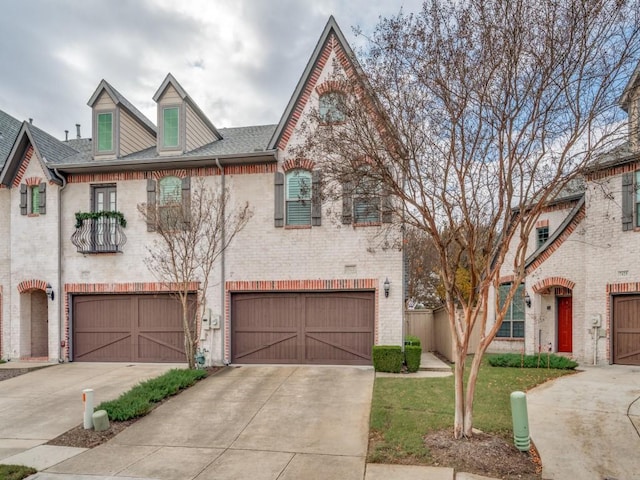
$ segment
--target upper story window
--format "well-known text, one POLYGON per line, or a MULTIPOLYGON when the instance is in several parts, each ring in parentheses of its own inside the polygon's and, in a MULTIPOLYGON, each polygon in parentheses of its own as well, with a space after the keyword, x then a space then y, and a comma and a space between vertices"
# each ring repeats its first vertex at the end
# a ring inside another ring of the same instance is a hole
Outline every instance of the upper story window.
MULTIPOLYGON (((502 324, 496 336, 503 338, 524 338, 525 303, 524 300, 524 284, 520 284, 517 289, 509 306, 502 324)), ((503 308, 507 295, 512 287, 512 283, 506 283, 499 286, 498 294, 499 296, 499 308, 503 308)))
POLYGON ((176 229, 182 222, 182 179, 172 176, 168 176, 159 180, 158 213, 158 220, 165 228, 176 229))
POLYGON ((34 214, 40 214, 40 190, 39 186, 29 186, 30 194, 30 204, 29 213, 34 214))
POLYGON ((353 206, 353 216, 355 224, 362 224, 381 223, 381 199, 379 186, 372 179, 364 179, 359 182, 354 191, 353 206))
POLYGON ((343 122, 345 119, 345 115, 344 111, 345 107, 345 98, 343 93, 332 91, 320 95, 319 100, 319 113, 321 121, 326 124, 343 122))
POLYGON ((163 109, 163 147, 179 147, 179 107, 167 107, 163 109))
POLYGON ((312 176, 311 172, 304 170, 297 169, 287 172, 286 177, 286 225, 311 225, 311 210, 312 188, 312 176))
POLYGON ((36 216, 46 213, 46 182, 40 182, 36 177, 27 179, 27 182, 20 185, 20 210, 22 215, 36 216))
POLYGON ((536 229, 536 248, 540 248, 547 241, 549 237, 549 227, 547 226, 543 226, 545 227, 540 227, 536 229))
POLYGON ((97 143, 96 141, 97 148, 97 152, 109 152, 114 149, 113 140, 113 112, 97 113, 97 143))

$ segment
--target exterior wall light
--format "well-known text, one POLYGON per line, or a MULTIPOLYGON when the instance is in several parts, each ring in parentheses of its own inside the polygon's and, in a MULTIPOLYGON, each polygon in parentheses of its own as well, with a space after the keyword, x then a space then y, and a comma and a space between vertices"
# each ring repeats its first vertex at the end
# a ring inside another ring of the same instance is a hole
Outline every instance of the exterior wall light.
POLYGON ((531 297, 530 297, 528 293, 525 293, 524 300, 527 307, 530 308, 532 303, 531 297))
POLYGON ((388 278, 388 277, 384 280, 383 286, 385 298, 387 298, 389 297, 390 289, 390 282, 388 278))
POLYGON ((54 299, 54 292, 52 287, 50 283, 47 283, 45 290, 47 296, 52 302, 54 299))

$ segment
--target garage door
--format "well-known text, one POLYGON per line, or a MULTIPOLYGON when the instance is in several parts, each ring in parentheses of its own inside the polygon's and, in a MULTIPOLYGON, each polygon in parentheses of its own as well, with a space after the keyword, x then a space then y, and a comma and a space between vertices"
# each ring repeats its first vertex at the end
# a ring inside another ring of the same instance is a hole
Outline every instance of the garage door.
POLYGON ((614 297, 613 324, 613 362, 617 364, 640 365, 640 295, 623 295, 614 297))
POLYGON ((181 306, 178 300, 169 294, 148 295, 99 295, 73 296, 73 361, 128 362, 185 362, 181 306))
POLYGON ((232 360, 237 363, 277 363, 370 365, 372 347, 374 340, 374 292, 332 292, 328 293, 242 293, 232 295, 232 360))

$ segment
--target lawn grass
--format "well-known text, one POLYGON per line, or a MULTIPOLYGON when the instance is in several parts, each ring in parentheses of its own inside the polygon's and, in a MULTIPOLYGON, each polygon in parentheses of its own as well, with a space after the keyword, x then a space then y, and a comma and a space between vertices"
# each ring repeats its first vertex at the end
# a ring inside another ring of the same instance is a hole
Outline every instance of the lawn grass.
MULTIPOLYGON (((407 379, 401 378, 375 378, 370 424, 370 435, 371 441, 368 456, 368 462, 429 464, 429 454, 421 439, 427 433, 453 427, 454 411, 454 381, 452 377, 407 379)), ((510 394, 515 390, 526 391, 537 385, 572 372, 566 370, 496 367, 490 366, 485 357, 477 380, 474 407, 474 427, 488 433, 512 439, 512 423, 510 407, 510 394)))
POLYGON ((138 384, 115 400, 104 402, 97 406, 94 410, 106 410, 110 420, 123 421, 146 415, 157 403, 168 397, 176 394, 181 390, 190 386, 208 375, 205 370, 171 369, 162 375, 138 384))
POLYGON ((0 480, 21 480, 33 474, 37 473, 37 470, 33 469, 33 468, 20 465, 0 465, 0 480))

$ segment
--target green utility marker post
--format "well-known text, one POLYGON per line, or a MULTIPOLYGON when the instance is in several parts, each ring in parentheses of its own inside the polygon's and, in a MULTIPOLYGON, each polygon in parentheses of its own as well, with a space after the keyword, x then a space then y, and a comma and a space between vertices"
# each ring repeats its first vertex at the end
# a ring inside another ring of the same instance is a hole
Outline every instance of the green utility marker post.
POLYGON ((519 391, 515 391, 510 394, 514 437, 514 442, 517 449, 526 453, 530 448, 530 439, 526 397, 526 393, 519 391))

